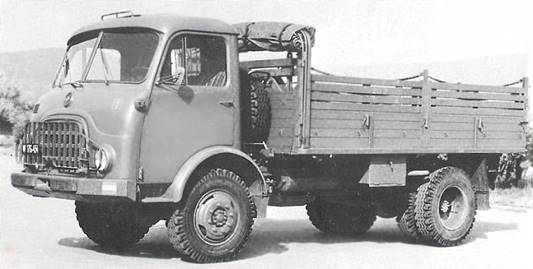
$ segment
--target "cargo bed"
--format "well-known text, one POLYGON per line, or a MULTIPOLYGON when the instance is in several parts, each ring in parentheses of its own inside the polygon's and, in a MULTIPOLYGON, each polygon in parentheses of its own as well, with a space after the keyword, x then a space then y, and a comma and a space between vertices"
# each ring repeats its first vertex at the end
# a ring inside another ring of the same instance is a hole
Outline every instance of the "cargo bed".
POLYGON ((495 153, 524 152, 526 136, 525 132, 528 82, 526 77, 513 86, 497 86, 448 83, 431 79, 426 70, 415 80, 392 80, 334 76, 313 74, 310 78, 310 87, 304 87, 298 79, 302 73, 299 60, 294 59, 291 70, 286 59, 277 61, 249 63, 243 65, 251 70, 263 66, 262 70, 270 70, 275 79, 281 84, 275 82, 270 93, 272 112, 270 133, 267 145, 274 153, 289 154, 343 154, 448 153, 495 153), (285 85, 280 77, 285 77, 285 85))

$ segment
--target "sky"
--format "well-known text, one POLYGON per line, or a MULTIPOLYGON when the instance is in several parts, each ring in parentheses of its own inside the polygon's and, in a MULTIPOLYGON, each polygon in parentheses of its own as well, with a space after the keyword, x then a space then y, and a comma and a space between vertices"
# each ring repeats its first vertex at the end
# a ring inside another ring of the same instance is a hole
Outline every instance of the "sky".
POLYGON ((0 0, 0 52, 16 51, 52 47, 63 47, 69 36, 77 29, 86 24, 99 21, 101 14, 123 10, 130 10, 140 14, 162 13, 217 18, 230 23, 245 21, 285 21, 315 26, 317 30, 315 47, 313 51, 313 66, 336 74, 393 78, 408 76, 429 67, 432 74, 454 81, 464 81, 473 83, 502 84, 515 80, 527 75, 533 76, 527 65, 533 61, 530 37, 533 23, 530 17, 532 6, 528 1, 511 0, 501 1, 414 0, 408 1, 391 0, 355 1, 319 1, 303 0, 283 1, 279 0, 265 1, 161 0, 143 1, 131 0, 93 1, 77 0, 51 0, 45 1, 23 0, 0 0))

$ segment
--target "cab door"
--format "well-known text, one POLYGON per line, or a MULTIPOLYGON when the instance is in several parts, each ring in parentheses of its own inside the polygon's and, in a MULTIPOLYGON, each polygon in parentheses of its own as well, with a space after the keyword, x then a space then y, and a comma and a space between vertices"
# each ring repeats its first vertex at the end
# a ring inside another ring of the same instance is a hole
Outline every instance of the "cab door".
POLYGON ((231 36, 212 34, 205 34, 183 33, 175 36, 170 40, 160 67, 159 76, 152 91, 150 106, 145 119, 141 141, 140 164, 143 169, 145 183, 169 183, 173 178, 183 163, 195 153, 207 147, 217 145, 234 145, 238 140, 237 125, 238 116, 237 112, 238 98, 236 92, 235 81, 230 81, 229 67, 230 51, 228 47, 234 45, 231 36))

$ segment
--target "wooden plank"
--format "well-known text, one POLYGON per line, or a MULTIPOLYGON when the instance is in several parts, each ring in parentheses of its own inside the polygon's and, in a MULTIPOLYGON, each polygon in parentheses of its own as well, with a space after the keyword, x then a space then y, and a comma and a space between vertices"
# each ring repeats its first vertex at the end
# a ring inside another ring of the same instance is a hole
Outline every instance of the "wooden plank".
POLYGON ((332 110, 314 109, 313 108, 311 115, 312 119, 325 119, 346 120, 362 120, 364 117, 364 113, 357 111, 332 110))
MULTIPOLYGON (((430 135, 432 139, 474 139, 473 130, 467 131, 432 131, 430 135)), ((523 134, 519 132, 504 132, 486 131, 485 134, 478 134, 478 142, 484 139, 500 139, 515 140, 519 140, 523 138, 523 134)))
POLYGON ((420 113, 394 113, 380 112, 374 114, 374 119, 377 121, 401 121, 399 122, 408 121, 415 121, 420 122, 422 118, 421 117, 420 113))
MULTIPOLYGON (((501 148, 503 149, 508 148, 521 148, 523 152, 524 150, 525 152, 525 143, 526 142, 517 140, 495 139, 484 139, 479 141, 478 142, 478 147, 501 148)), ((508 151, 505 153, 514 152, 520 152, 518 151, 508 151)))
POLYGON ((450 114, 434 114, 436 113, 432 114, 430 119, 430 123, 439 122, 451 122, 464 123, 468 122, 469 123, 473 123, 475 117, 471 116, 458 115, 450 114))
POLYGON ((404 147, 391 147, 388 145, 381 146, 377 145, 373 148, 363 147, 355 147, 331 148, 325 147, 321 148, 295 149, 292 154, 302 155, 319 154, 358 154, 362 155, 381 154, 416 154, 423 153, 427 154, 452 153, 497 153, 497 154, 513 152, 524 152, 525 150, 524 145, 512 145, 504 147, 493 147, 489 145, 477 148, 475 148, 470 145, 459 146, 450 148, 448 140, 440 146, 431 145, 431 147, 415 147, 407 145, 404 147))
POLYGON ((312 80, 318 82, 322 82, 345 83, 354 84, 377 85, 383 86, 404 87, 414 87, 421 88, 423 84, 419 81, 408 81, 394 80, 382 79, 364 78, 350 77, 342 76, 312 75, 312 80))
POLYGON ((430 131, 430 138, 433 139, 468 139, 473 140, 474 138, 474 134, 473 130, 468 130, 458 131, 460 130, 452 131, 443 131, 434 130, 430 131))
MULTIPOLYGON (((317 129, 352 129, 350 130, 359 129, 365 129, 363 116, 361 119, 347 120, 323 119, 316 119, 312 118, 311 123, 311 127, 317 129)), ((395 121, 382 121, 374 120, 374 126, 375 130, 418 130, 422 128, 422 121, 405 121, 401 122, 395 121)), ((473 128, 471 124, 471 128, 473 128)))
POLYGON ((365 129, 326 129, 312 128, 311 131, 311 137, 313 137, 318 138, 316 137, 324 138, 328 137, 349 138, 357 138, 364 137, 368 138, 369 136, 369 131, 365 129))
MULTIPOLYGON (((393 130, 379 129, 375 129, 374 132, 374 136, 376 139, 381 138, 394 138, 399 140, 403 139, 414 138, 420 139, 422 135, 423 130, 393 130)), ((391 146, 395 146, 394 140, 391 145, 391 146)))
POLYGON ((492 92, 503 93, 525 93, 524 89, 520 87, 505 87, 501 86, 483 85, 465 84, 459 83, 455 84, 451 83, 444 83, 428 82, 430 87, 433 89, 458 90, 467 91, 492 92))
POLYGON ((453 100, 449 99, 431 99, 431 105, 443 106, 454 107, 468 107, 491 108, 515 109, 524 109, 525 107, 524 103, 519 103, 504 101, 477 101, 469 100, 471 101, 457 99, 453 100))
POLYGON ((359 118, 361 119, 347 120, 324 119, 316 119, 312 118, 311 121, 311 128, 313 128, 318 129, 316 128, 325 129, 329 129, 333 128, 338 129, 352 129, 350 130, 359 129, 364 129, 364 117, 359 118))
POLYGON ((312 85, 312 91, 331 92, 341 92, 361 94, 374 95, 383 95, 406 96, 419 96, 422 94, 420 89, 406 88, 389 88, 379 87, 371 86, 373 87, 362 86, 347 84, 329 84, 314 82, 312 85))
MULTIPOLYGON (((432 114, 431 123, 446 123, 450 122, 457 123, 470 123, 472 124, 474 120, 474 116, 466 116, 462 114, 432 114)), ((520 127, 520 123, 524 120, 522 116, 487 116, 481 118, 485 124, 504 124, 508 125, 507 127, 511 126, 520 127)))
POLYGON ((478 141, 481 141, 487 139, 498 139, 513 140, 517 140, 519 141, 523 139, 525 135, 523 133, 519 132, 501 132, 489 131, 485 131, 485 133, 483 134, 479 134, 478 137, 478 141))
POLYGON ((393 121, 375 120, 374 125, 375 130, 381 130, 379 129, 388 130, 421 130, 423 127, 423 123, 421 120, 413 121, 403 121, 401 122, 397 121, 393 121))
POLYGON ((496 100, 519 101, 524 101, 524 95, 520 94, 521 95, 514 95, 507 93, 494 93, 472 92, 466 92, 448 91, 444 91, 438 90, 440 91, 432 91, 431 94, 432 96, 450 98, 455 98, 474 99, 496 100))
POLYGON ((265 68, 283 66, 291 66, 295 64, 295 60, 287 58, 283 58, 279 59, 257 60, 250 61, 246 61, 240 62, 240 67, 248 69, 259 68, 265 68))
POLYGON ((472 122, 461 123, 455 122, 430 122, 429 127, 430 125, 430 130, 443 131, 465 130, 473 130, 474 128, 473 120, 472 122))
POLYGON ((481 119, 483 120, 483 125, 485 130, 489 132, 493 131, 510 132, 522 132, 522 128, 517 122, 513 123, 513 122, 506 123, 502 123, 486 122, 485 119, 481 119))
POLYGON ((345 94, 329 93, 317 92, 313 92, 311 97, 313 101, 323 101, 346 102, 362 103, 385 104, 403 104, 407 105, 414 104, 420 104, 420 98, 407 97, 401 96, 377 96, 367 95, 345 94))
MULTIPOLYGON (((317 109, 312 109, 312 118, 317 119, 346 119, 351 120, 358 119, 362 119, 364 112, 358 111, 329 110, 317 109)), ((374 114, 374 118, 377 120, 385 120, 408 121, 414 121, 420 119, 420 113, 397 113, 379 112, 374 114)))
POLYGON ((487 116, 489 117, 483 117, 483 122, 488 123, 497 123, 495 124, 502 123, 506 123, 514 125, 518 125, 525 119, 522 117, 499 117, 501 116, 496 117, 492 116, 487 116))
POLYGON ((383 148, 389 148, 389 150, 394 149, 398 150, 399 149, 411 149, 415 146, 420 144, 420 139, 419 137, 413 138, 404 138, 400 139, 396 138, 379 138, 379 137, 375 139, 374 143, 374 147, 383 148))
POLYGON ((439 107, 431 107, 431 113, 453 114, 458 115, 475 115, 486 116, 490 115, 497 116, 525 116, 526 114, 525 110, 511 110, 491 108, 482 108, 476 109, 460 107, 447 107, 441 106, 439 107))
POLYGON ((314 101, 311 106, 315 109, 334 110, 360 111, 388 112, 409 113, 413 113, 420 112, 420 107, 407 105, 403 106, 397 105, 389 105, 367 104, 359 104, 344 102, 345 103, 339 102, 318 102, 314 101))
MULTIPOLYGON (((430 144, 432 148, 441 148, 446 150, 442 152, 459 152, 467 150, 468 148, 472 148, 472 150, 474 146, 473 139, 456 138, 452 138, 440 139, 432 138, 434 139, 430 139, 430 144)), ((424 152, 424 149, 420 149, 421 152, 424 152)))
POLYGON ((365 148, 369 148, 369 142, 368 138, 364 137, 358 138, 319 138, 311 137, 310 142, 311 148, 365 148))

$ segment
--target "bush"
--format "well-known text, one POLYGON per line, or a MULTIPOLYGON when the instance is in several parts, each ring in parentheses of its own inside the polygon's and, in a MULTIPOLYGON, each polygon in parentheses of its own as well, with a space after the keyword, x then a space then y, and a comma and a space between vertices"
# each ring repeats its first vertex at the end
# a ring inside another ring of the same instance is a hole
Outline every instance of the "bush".
POLYGON ((517 187, 522 188, 526 186, 526 182, 522 179, 523 169, 521 163, 526 159, 526 155, 518 153, 512 153, 510 154, 502 154, 500 157, 498 169, 498 174, 495 181, 495 186, 498 188, 506 188, 517 187))
POLYGON ((524 188, 528 186, 528 181, 530 185, 531 178, 525 178, 525 175, 530 164, 533 163, 533 133, 531 128, 525 126, 527 135, 526 138, 526 152, 523 154, 518 153, 502 154, 499 161, 498 172, 495 182, 495 186, 499 188, 505 189, 514 187, 519 188, 524 188))
POLYGON ((33 103, 23 98, 20 91, 15 87, 7 87, 3 88, 0 88, 0 120, 6 120, 13 125, 13 134, 17 139, 22 134, 22 130, 26 124, 29 120, 33 106, 33 103))

